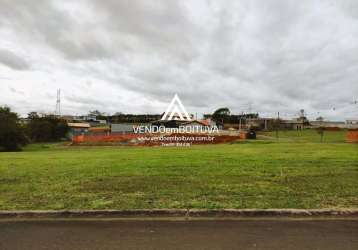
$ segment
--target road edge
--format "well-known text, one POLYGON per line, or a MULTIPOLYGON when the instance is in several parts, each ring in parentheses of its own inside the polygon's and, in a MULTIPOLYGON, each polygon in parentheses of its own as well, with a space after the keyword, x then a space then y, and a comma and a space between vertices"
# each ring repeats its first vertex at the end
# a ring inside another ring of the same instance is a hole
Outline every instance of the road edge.
POLYGON ((327 218, 358 218, 358 209, 311 209, 307 210, 303 209, 226 209, 216 210, 194 209, 142 209, 138 210, 37 210, 15 211, 0 211, 0 219, 24 219, 69 218, 150 218, 229 218, 318 218, 322 217, 327 218))

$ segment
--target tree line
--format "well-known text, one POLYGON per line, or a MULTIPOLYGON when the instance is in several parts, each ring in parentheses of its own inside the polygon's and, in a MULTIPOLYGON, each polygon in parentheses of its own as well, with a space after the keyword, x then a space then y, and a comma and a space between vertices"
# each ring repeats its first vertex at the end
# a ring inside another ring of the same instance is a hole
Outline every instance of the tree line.
MULTIPOLYGON (((69 130, 67 123, 65 120, 53 115, 40 115, 34 111, 28 114, 27 119, 23 120, 20 119, 17 113, 13 112, 9 107, 0 107, 0 151, 14 151, 21 150, 21 147, 29 143, 38 142, 51 142, 58 141, 66 137, 69 130)), ((129 114, 117 113, 111 116, 96 110, 94 111, 90 111, 89 115, 96 117, 96 119, 101 119, 106 120, 111 123, 127 122, 144 123, 160 120, 162 115, 157 114, 153 115, 148 114, 144 115, 129 114)), ((210 118, 217 122, 218 125, 226 123, 236 123, 241 120, 257 118, 259 114, 254 114, 232 115, 228 108, 219 108, 212 114, 203 115, 205 119, 210 118)))
POLYGON ((217 109, 213 114, 204 114, 204 119, 210 119, 215 120, 218 125, 222 125, 226 123, 239 124, 237 123, 243 122, 249 119, 256 119, 259 117, 258 113, 252 113, 236 115, 231 114, 231 112, 229 108, 225 107, 217 109))
POLYGON ((0 151, 19 151, 24 146, 29 143, 38 142, 51 142, 58 141, 66 137, 69 130, 69 128, 66 121, 53 115, 40 115, 35 112, 29 113, 25 123, 21 121, 17 113, 13 112, 9 107, 0 107, 0 151))

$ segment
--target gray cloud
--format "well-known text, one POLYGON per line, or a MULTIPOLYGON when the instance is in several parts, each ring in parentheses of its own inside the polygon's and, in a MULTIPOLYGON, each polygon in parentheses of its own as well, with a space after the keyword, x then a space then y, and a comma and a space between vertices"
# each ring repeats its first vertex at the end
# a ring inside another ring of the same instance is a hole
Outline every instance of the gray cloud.
POLYGON ((24 95, 24 92, 23 91, 17 90, 14 88, 11 87, 9 88, 12 93, 17 94, 24 95))
MULTIPOLYGON (((256 111, 266 115, 274 115, 279 111, 288 116, 295 116, 300 108, 304 108, 313 118, 319 113, 333 119, 343 119, 358 115, 357 107, 349 103, 358 98, 358 4, 353 0, 310 1, 278 0, 261 1, 257 0, 219 1, 200 0, 191 2, 166 0, 153 2, 142 0, 123 1, 107 0, 52 1, 0 0, 0 34, 4 39, 3 43, 14 51, 28 51, 27 62, 13 54, 4 56, 4 49, 0 49, 0 62, 14 69, 30 69, 26 75, 8 71, 4 84, 18 85, 13 89, 22 89, 28 96, 40 98, 41 91, 46 92, 61 88, 70 93, 66 97, 63 109, 69 112, 86 112, 89 107, 100 108, 104 111, 141 112, 161 112, 174 93, 178 93, 191 112, 210 112, 221 106, 228 106, 235 112, 256 111), (46 82, 46 89, 37 82, 46 82)), ((12 106, 20 108, 23 99, 8 99, 12 106)), ((53 98, 45 97, 47 102, 53 106, 53 98)))
POLYGON ((30 66, 22 57, 18 56, 14 53, 8 50, 2 49, 0 47, 0 63, 11 68, 15 70, 26 70, 30 68, 30 66))
POLYGON ((77 95, 72 94, 68 96, 67 95, 65 99, 70 102, 77 104, 86 105, 91 105, 89 106, 97 105, 101 106, 102 104, 104 107, 105 103, 100 101, 97 99, 93 97, 92 98, 90 97, 77 96, 77 95))

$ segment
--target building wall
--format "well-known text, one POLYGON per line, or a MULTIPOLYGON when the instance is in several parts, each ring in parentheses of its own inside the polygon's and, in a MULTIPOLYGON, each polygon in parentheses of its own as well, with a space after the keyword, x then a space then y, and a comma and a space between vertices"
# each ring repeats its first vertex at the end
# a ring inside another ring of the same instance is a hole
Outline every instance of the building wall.
POLYGON ((358 128, 358 124, 349 124, 344 122, 340 122, 322 121, 324 122, 316 121, 311 121, 310 124, 312 128, 322 127, 331 128, 351 129, 353 129, 358 128))
POLYGON ((111 133, 134 133, 134 131, 133 127, 138 126, 149 126, 152 124, 142 123, 144 124, 128 123, 120 123, 116 124, 111 124, 111 133))
POLYGON ((114 133, 130 133, 134 132, 133 128, 134 124, 111 124, 111 132, 114 133))
POLYGON ((254 119, 247 121, 247 126, 257 130, 261 130, 272 131, 277 129, 277 128, 281 130, 301 130, 305 127, 303 123, 299 121, 291 120, 284 120, 280 119, 280 120, 269 118, 260 118, 258 119, 254 119))
POLYGON ((72 128, 74 127, 70 128, 70 129, 67 135, 67 138, 71 139, 75 136, 82 135, 88 133, 88 128, 72 128))
POLYGON ((348 120, 347 119, 346 124, 351 125, 358 125, 358 120, 348 120))

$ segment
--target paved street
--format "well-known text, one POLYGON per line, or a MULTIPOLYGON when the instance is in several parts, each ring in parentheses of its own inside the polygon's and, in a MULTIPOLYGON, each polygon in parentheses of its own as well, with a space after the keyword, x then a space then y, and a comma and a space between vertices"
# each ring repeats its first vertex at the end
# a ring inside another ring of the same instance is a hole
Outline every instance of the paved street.
POLYGON ((358 250, 358 220, 338 221, 331 220, 321 221, 251 220, 239 221, 234 221, 56 221, 0 222, 0 250, 11 250, 24 249, 28 250, 53 249, 74 249, 79 250, 84 249, 88 250, 95 249, 213 249, 262 249, 277 250, 281 249, 300 250, 332 250, 358 250))

